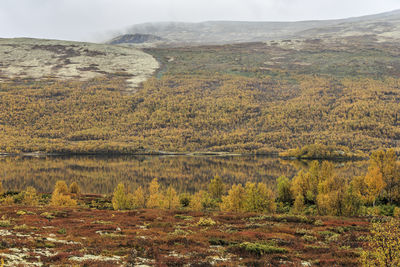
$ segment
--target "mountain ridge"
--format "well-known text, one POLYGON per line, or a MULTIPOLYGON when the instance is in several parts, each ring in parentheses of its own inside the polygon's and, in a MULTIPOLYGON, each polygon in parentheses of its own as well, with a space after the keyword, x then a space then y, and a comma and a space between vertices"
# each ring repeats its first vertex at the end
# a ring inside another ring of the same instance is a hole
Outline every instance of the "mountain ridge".
POLYGON ((328 38, 368 35, 375 35, 378 40, 391 40, 400 38, 400 9, 388 12, 342 19, 320 20, 290 21, 229 21, 225 20, 221 21, 187 22, 160 22, 136 24, 130 27, 126 30, 125 34, 149 34, 157 36, 165 40, 160 45, 169 45, 173 46, 186 45, 221 44, 252 42, 291 39, 303 39, 323 37, 328 38), (377 32, 374 28, 378 28, 377 32))

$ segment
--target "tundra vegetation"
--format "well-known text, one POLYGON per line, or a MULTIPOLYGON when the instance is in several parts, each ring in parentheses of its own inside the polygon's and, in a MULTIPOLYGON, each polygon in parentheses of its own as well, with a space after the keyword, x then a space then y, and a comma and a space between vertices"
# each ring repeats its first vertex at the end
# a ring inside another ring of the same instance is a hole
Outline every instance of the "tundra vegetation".
MULTIPOLYGON (((247 163, 208 176, 208 183, 200 186, 199 180, 185 181, 194 184, 191 191, 161 179, 175 173, 169 169, 158 169, 159 177, 147 183, 135 184, 120 183, 109 170, 113 193, 106 195, 87 194, 80 186, 104 179, 101 174, 90 180, 78 175, 75 183, 53 180, 60 175, 60 164, 55 162, 48 174, 40 176, 38 184, 56 184, 51 194, 29 186, 27 169, 48 170, 20 160, 26 170, 18 174, 2 159, 3 186, 1 186, 0 257, 7 265, 15 266, 33 263, 37 265, 157 265, 178 266, 190 263, 196 265, 232 265, 261 266, 267 262, 273 265, 320 266, 347 265, 398 266, 398 238, 400 194, 400 169, 396 154, 399 150, 400 130, 400 66, 398 60, 398 44, 389 42, 374 42, 367 38, 349 37, 336 41, 310 40, 177 48, 161 48, 147 49, 161 64, 157 74, 143 83, 136 91, 126 92, 129 85, 127 73, 110 71, 103 75, 86 80, 59 80, 55 77, 0 77, 0 152, 15 154, 34 152, 69 154, 93 153, 102 154, 150 154, 170 152, 222 152, 281 155, 286 158, 313 159, 309 167, 304 167, 291 179, 282 175, 275 184, 266 179, 248 181, 247 163), (343 159, 364 157, 370 154, 367 172, 339 176, 334 165, 324 159, 343 159), (17 193, 7 186, 15 180, 9 173, 24 178, 17 193), (237 181, 228 181, 225 177, 234 171, 239 173, 237 181)), ((79 170, 87 174, 90 170, 107 169, 110 165, 90 161, 88 170, 70 159, 69 171, 79 170)), ((259 175, 265 174, 264 168, 259 167, 259 175)), ((121 172, 128 177, 128 167, 121 172)))
POLYGON ((184 264, 188 262, 257 265, 267 262, 275 264, 316 264, 327 266, 338 262, 342 265, 396 266, 398 262, 400 221, 400 166, 393 150, 378 150, 371 153, 367 172, 361 176, 344 178, 337 176, 334 165, 327 161, 313 161, 307 170, 300 170, 294 178, 278 177, 275 189, 262 182, 250 182, 228 185, 218 175, 211 179, 205 189, 191 193, 177 191, 173 186, 162 186, 155 178, 146 186, 130 188, 121 183, 117 185, 112 195, 104 196, 83 194, 76 181, 67 186, 65 181, 57 181, 52 194, 37 193, 32 186, 17 194, 3 189, 0 209, 3 215, 0 227, 0 233, 5 237, 0 254, 8 262, 13 262, 12 254, 16 247, 28 249, 32 255, 42 255, 41 260, 61 264, 72 263, 76 261, 109 265, 126 263, 137 264, 152 263, 184 264), (50 224, 58 232, 46 231, 47 237, 39 236, 35 228, 50 224), (17 239, 25 235, 34 236, 34 244, 17 239), (76 231, 76 218, 81 218, 78 224, 81 230, 85 229, 85 234, 76 231), (86 245, 85 254, 79 250, 86 245), (45 252, 39 252, 38 248, 45 248, 45 252), (19 240, 12 243, 12 237, 19 240))

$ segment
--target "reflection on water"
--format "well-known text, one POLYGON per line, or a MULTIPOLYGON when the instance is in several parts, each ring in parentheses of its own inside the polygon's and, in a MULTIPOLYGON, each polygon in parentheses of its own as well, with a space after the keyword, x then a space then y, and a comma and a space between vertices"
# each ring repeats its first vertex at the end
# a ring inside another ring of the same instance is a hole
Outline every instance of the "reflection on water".
MULTIPOLYGON (((76 156, 72 157, 44 157, 40 158, 24 157, 6 157, 0 158, 0 179, 7 190, 20 190, 32 185, 40 192, 51 192, 56 180, 65 180, 68 184, 75 180, 79 185, 84 193, 99 193, 106 194, 111 193, 120 181, 133 188, 139 185, 147 185, 153 178, 157 178, 162 185, 167 186, 171 184, 180 192, 187 191, 191 192, 206 188, 208 181, 216 175, 220 175, 225 183, 244 183, 248 181, 262 181, 273 187, 275 186, 275 179, 282 175, 292 178, 301 168, 307 168, 308 162, 302 161, 287 161, 277 158, 254 156, 234 156, 230 157, 202 156, 197 157, 187 156, 146 156, 112 157, 84 156, 76 156)), ((348 162, 336 163, 337 171, 340 176, 349 177, 363 174, 366 170, 367 164, 364 160, 355 162, 348 162)))

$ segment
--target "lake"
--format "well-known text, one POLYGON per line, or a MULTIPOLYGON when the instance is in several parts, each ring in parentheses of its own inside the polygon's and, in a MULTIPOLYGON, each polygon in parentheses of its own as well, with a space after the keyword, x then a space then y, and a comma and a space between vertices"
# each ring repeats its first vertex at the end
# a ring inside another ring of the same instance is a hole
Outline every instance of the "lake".
MULTIPOLYGON (((250 181, 267 183, 270 187, 275 187, 275 181, 277 177, 284 175, 291 178, 302 169, 308 169, 309 161, 283 160, 278 158, 261 156, 133 156, 106 157, 102 156, 80 156, 18 157, 8 157, 0 157, 0 178, 5 189, 18 191, 24 189, 28 186, 34 186, 39 192, 46 193, 52 191, 57 180, 64 180, 69 184, 74 181, 78 183, 83 193, 110 194, 119 182, 124 183, 133 189, 139 185, 146 186, 153 178, 157 178, 162 186, 173 185, 178 192, 192 192, 207 188, 208 181, 217 175, 221 176, 224 182, 230 184, 250 181)), ((368 161, 349 161, 347 162, 335 162, 337 174, 344 178, 348 178, 366 173, 368 161)))

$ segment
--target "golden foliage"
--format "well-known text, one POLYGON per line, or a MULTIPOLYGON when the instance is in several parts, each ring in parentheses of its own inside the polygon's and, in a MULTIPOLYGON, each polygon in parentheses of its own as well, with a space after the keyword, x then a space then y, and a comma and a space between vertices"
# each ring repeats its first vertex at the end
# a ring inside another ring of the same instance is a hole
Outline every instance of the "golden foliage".
POLYGON ((208 187, 209 192, 212 198, 216 199, 217 201, 221 201, 221 198, 224 193, 226 185, 222 182, 222 178, 218 175, 216 175, 211 181, 208 187))
MULTIPOLYGON (((24 81, 0 84, 0 122, 2 129, 0 136, 0 152, 38 151, 76 153, 94 152, 99 153, 127 153, 160 151, 192 151, 279 152, 300 146, 319 144, 332 148, 326 156, 348 153, 343 147, 353 150, 369 150, 388 146, 388 140, 397 140, 400 135, 398 115, 400 108, 397 102, 400 79, 338 79, 308 75, 295 75, 281 80, 266 76, 261 78, 222 74, 204 75, 181 75, 177 74, 149 79, 138 92, 132 95, 121 95, 120 91, 125 87, 122 79, 96 79, 85 82, 74 82, 24 81)), ((305 154, 318 155, 318 148, 309 148, 305 154)))
POLYGON ((378 178, 380 183, 378 186, 382 187, 383 186, 385 190, 385 196, 391 204, 396 200, 400 200, 400 169, 398 164, 396 163, 397 157, 393 149, 389 149, 387 150, 378 150, 373 152, 370 157, 370 167, 372 172, 370 179, 378 178), (380 181, 378 175, 381 175, 383 181, 380 181))
POLYGON ((277 178, 277 196, 278 194, 277 200, 280 202, 287 204, 292 204, 293 199, 293 195, 291 189, 291 181, 285 176, 281 176, 277 178))
POLYGON ((224 211, 243 212, 244 210, 245 191, 242 185, 238 184, 239 185, 232 185, 231 189, 228 191, 228 195, 226 196, 222 196, 222 201, 220 205, 221 210, 224 211))
POLYGON ((79 185, 75 182, 73 182, 70 184, 69 191, 72 194, 78 195, 82 192, 79 191, 81 191, 79 185))
POLYGON ((179 198, 175 190, 172 186, 169 186, 166 191, 164 197, 163 203, 163 207, 166 209, 176 209, 179 205, 179 198))
POLYGON ((21 203, 24 205, 33 206, 35 206, 39 204, 39 197, 37 194, 36 189, 30 186, 29 185, 22 193, 22 199, 21 203))
POLYGON ((77 202, 74 198, 73 200, 70 195, 67 195, 54 191, 52 195, 50 205, 58 207, 73 207, 77 206, 77 202))
POLYGON ((61 180, 60 180, 56 182, 55 188, 52 194, 50 205, 54 206, 63 207, 72 207, 77 206, 77 202, 76 200, 71 198, 68 187, 65 181, 61 180))
POLYGON ((276 209, 275 198, 273 193, 271 189, 267 188, 266 184, 262 183, 254 184, 256 183, 247 182, 245 186, 244 210, 250 212, 273 213, 276 209))
POLYGON ((135 208, 145 208, 146 204, 145 194, 143 189, 140 185, 134 192, 132 196, 129 198, 132 203, 133 204, 129 205, 135 208))
POLYGON ((160 191, 159 190, 159 184, 157 178, 156 178, 152 180, 149 185, 149 196, 147 202, 147 207, 150 208, 159 208, 163 206, 163 197, 160 191))
POLYGON ((198 211, 202 211, 204 208, 203 202, 205 198, 207 198, 208 193, 203 190, 201 190, 193 194, 189 206, 190 211, 191 210, 198 211))
POLYGON ((115 189, 113 194, 112 203, 114 210, 120 210, 127 209, 128 207, 128 199, 126 193, 125 187, 123 183, 119 183, 115 189))
POLYGON ((361 257, 361 262, 363 266, 373 267, 374 266, 386 266, 391 267, 400 266, 400 221, 397 219, 391 219, 387 222, 377 222, 372 224, 371 234, 368 237, 368 247, 362 252, 361 257))
POLYGON ((60 194, 68 194, 69 192, 68 186, 67 185, 65 181, 61 180, 60 180, 56 182, 54 192, 56 192, 60 194))

